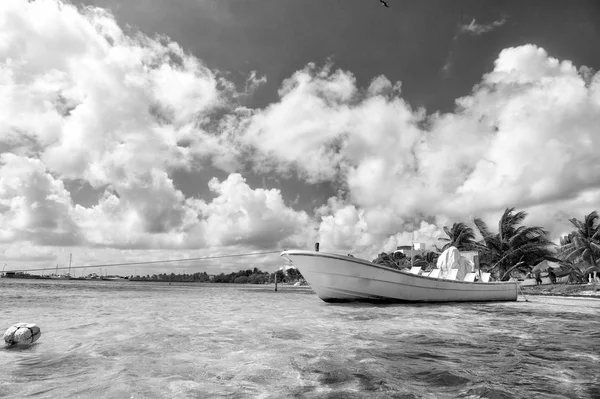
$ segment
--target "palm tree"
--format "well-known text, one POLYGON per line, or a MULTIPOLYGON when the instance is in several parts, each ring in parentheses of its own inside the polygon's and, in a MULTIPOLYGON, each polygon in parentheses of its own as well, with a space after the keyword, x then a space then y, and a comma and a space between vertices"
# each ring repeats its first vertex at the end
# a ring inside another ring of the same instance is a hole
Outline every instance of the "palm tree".
MULTIPOLYGON (((586 280, 584 275, 585 265, 582 269, 581 264, 568 260, 562 260, 558 263, 560 263, 561 268, 567 270, 569 278, 567 282, 573 283, 577 283, 577 284, 581 283, 586 282, 586 280)), ((582 264, 586 264, 583 261, 582 264)))
POLYGON ((584 272, 584 276, 593 271, 600 272, 600 266, 597 264, 600 257, 600 218, 595 210, 589 214, 585 216, 583 222, 574 218, 568 220, 577 228, 572 233, 560 240, 561 245, 560 252, 563 259, 570 261, 581 260, 588 263, 589 267, 584 272))
POLYGON ((423 269, 427 268, 429 265, 429 263, 427 259, 426 254, 417 254, 412 257, 411 264, 412 267, 420 267, 423 269))
POLYGON ((426 252, 419 254, 414 255, 412 259, 412 266, 417 267, 421 267, 424 271, 429 271, 435 268, 437 260, 441 254, 434 251, 426 251, 426 252))
POLYGON ((395 261, 393 252, 391 255, 387 253, 383 252, 381 253, 380 253, 376 259, 372 261, 373 263, 397 269, 401 268, 399 264, 395 261))
POLYGON ((473 250, 476 245, 475 238, 475 234, 472 228, 463 223, 454 223, 450 229, 446 225, 443 228, 448 237, 438 238, 438 240, 448 242, 442 247, 441 252, 452 246, 456 247, 460 251, 466 251, 473 250))
POLYGON ((554 261, 558 260, 552 254, 550 247, 554 244, 548 239, 546 231, 540 227, 529 227, 521 225, 528 213, 522 211, 514 213, 514 208, 507 208, 500 219, 498 227, 498 233, 493 233, 481 219, 475 218, 474 223, 483 238, 477 245, 481 257, 480 264, 487 266, 488 271, 498 270, 499 280, 508 280, 512 271, 518 269, 528 272, 535 265, 545 259, 554 261))

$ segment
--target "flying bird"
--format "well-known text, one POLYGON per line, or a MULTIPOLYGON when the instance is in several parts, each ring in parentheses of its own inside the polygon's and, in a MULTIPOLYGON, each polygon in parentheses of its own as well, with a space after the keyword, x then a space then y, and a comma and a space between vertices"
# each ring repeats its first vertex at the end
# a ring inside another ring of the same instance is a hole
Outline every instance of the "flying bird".
POLYGON ((390 8, 386 1, 382 0, 379 0, 385 7, 390 8))

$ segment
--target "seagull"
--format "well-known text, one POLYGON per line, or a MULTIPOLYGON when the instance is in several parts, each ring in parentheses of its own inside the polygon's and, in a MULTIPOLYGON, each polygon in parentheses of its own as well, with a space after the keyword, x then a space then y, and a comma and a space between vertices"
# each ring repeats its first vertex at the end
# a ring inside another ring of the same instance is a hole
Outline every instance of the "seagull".
POLYGON ((386 1, 382 0, 379 0, 385 7, 390 8, 386 1))

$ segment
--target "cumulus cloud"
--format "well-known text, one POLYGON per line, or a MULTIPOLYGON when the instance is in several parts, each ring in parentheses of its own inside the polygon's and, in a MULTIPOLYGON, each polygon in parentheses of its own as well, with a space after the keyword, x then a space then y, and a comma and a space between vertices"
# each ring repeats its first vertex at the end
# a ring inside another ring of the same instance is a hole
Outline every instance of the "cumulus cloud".
POLYGON ((332 197, 326 205, 319 208, 317 212, 321 219, 318 238, 324 251, 331 250, 352 253, 356 256, 372 258, 382 251, 388 252, 395 250, 397 246, 409 244, 414 241, 426 244, 428 248, 433 249, 438 243, 438 238, 444 236, 443 230, 438 225, 431 222, 444 223, 445 219, 441 217, 436 218, 423 215, 412 217, 395 212, 391 207, 361 208, 332 197))
POLYGON ((254 191, 236 174, 224 182, 210 181, 222 206, 186 197, 175 186, 169 173, 176 168, 192 170, 207 162, 228 171, 237 169, 239 155, 228 133, 216 134, 228 125, 227 111, 239 96, 249 94, 267 79, 253 73, 248 77, 246 90, 241 93, 218 72, 209 69, 165 36, 148 37, 140 33, 125 34, 109 13, 101 8, 79 8, 52 0, 3 2, 0 8, 1 33, 0 54, 0 118, 2 165, 0 192, 3 241, 28 240, 41 245, 85 245, 121 248, 200 248, 209 245, 241 244, 249 247, 276 247, 281 240, 293 239, 309 218, 285 207, 280 193, 273 191, 254 191), (105 192, 97 204, 88 208, 74 204, 62 181, 71 179, 84 180, 105 192), (234 215, 243 208, 246 214, 242 219, 234 215), (240 231, 222 230, 227 225, 240 231))
POLYGON ((129 185, 116 185, 115 193, 106 192, 97 205, 87 208, 77 205, 74 211, 78 225, 82 227, 86 241, 89 245, 122 248, 177 248, 200 247, 205 244, 204 231, 199 222, 199 215, 192 200, 186 200, 181 192, 173 187, 173 181, 162 171, 155 170, 150 173, 139 176, 139 180, 129 185))
POLYGON ((319 70, 314 64, 310 64, 304 69, 297 72, 290 78, 284 81, 280 90, 281 101, 268 106, 265 110, 253 113, 244 125, 242 142, 256 150, 255 162, 259 172, 273 168, 278 172, 284 173, 299 163, 299 170, 309 182, 314 182, 330 180, 335 176, 336 168, 343 162, 336 152, 336 142, 340 132, 345 130, 349 110, 347 103, 353 98, 357 89, 352 75, 338 71, 330 74, 329 66, 319 70))
POLYGON ((214 112, 227 105, 227 97, 233 94, 232 85, 201 64, 198 59, 184 52, 180 46, 165 37, 150 38, 141 34, 129 37, 120 29, 111 15, 99 8, 81 9, 47 0, 33 2, 17 1, 1 5, 4 37, 0 53, 5 62, 2 69, 0 124, 7 136, 2 141, 2 150, 34 156, 42 160, 48 169, 61 179, 85 179, 98 188, 118 181, 134 191, 136 186, 160 185, 161 174, 146 173, 149 169, 192 168, 195 161, 217 157, 235 158, 235 153, 217 137, 204 129, 214 112), (149 183, 146 178, 160 179, 149 183))
POLYGON ((486 76, 471 96, 461 99, 458 103, 476 117, 487 118, 497 129, 486 152, 482 155, 496 163, 481 162, 457 191, 463 198, 459 201, 467 206, 485 201, 492 207, 498 207, 509 202, 527 206, 575 196, 585 190, 598 187, 600 183, 600 155, 594 150, 600 143, 594 127, 600 123, 600 76, 596 76, 591 86, 586 86, 584 80, 570 61, 560 62, 536 46, 529 45, 503 50, 496 61, 494 70, 486 76), (485 194, 489 190, 495 195, 485 194))
POLYGON ((42 162, 36 159, 21 157, 13 154, 5 153, 0 156, 0 223, 0 238, 6 242, 24 240, 29 240, 40 245, 74 245, 80 243, 79 228, 72 218, 72 205, 70 194, 64 187, 62 181, 54 179, 47 171, 42 162))
POLYGON ((285 205, 280 190, 251 189, 240 174, 231 174, 226 180, 221 182, 214 178, 209 182, 209 188, 219 195, 211 202, 199 208, 205 217, 204 221, 209 245, 237 245, 241 244, 266 249, 271 249, 273 244, 285 238, 282 245, 286 246, 295 245, 306 245, 305 237, 310 220, 308 215, 302 211, 295 211, 285 205))
MULTIPOLYGON (((166 37, 124 33, 111 15, 99 8, 80 9, 51 0, 2 2, 0 6, 0 236, 0 253, 16 242, 27 242, 44 248, 76 246, 86 249, 89 258, 118 249, 125 259, 175 253, 151 251, 157 249, 186 251, 191 254, 307 246, 319 238, 324 248, 371 257, 413 240, 435 245, 444 224, 480 217, 492 221, 509 205, 530 210, 529 222, 548 227, 555 238, 569 228, 566 217, 581 216, 596 208, 600 191, 600 145, 596 130, 600 123, 600 73, 553 57, 534 44, 508 48, 499 53, 492 70, 446 114, 413 108, 402 96, 401 83, 376 75, 367 87, 359 87, 353 74, 328 64, 322 67, 310 63, 282 82, 278 99, 263 109, 246 109, 238 101, 266 80, 253 72, 248 78, 245 91, 238 92, 234 85, 166 37), (282 179, 296 173, 306 184, 331 182, 340 194, 317 206, 314 215, 293 209, 281 189, 252 188, 243 177, 244 167, 282 179), (172 179, 175 168, 198 172, 208 162, 229 176, 210 180, 211 200, 187 197, 172 179), (74 203, 64 183, 74 178, 104 192, 97 204, 86 207, 74 203)), ((484 33, 504 22, 485 28, 472 22, 466 32, 484 33)))
POLYGON ((426 115, 424 111, 412 109, 396 92, 381 90, 392 85, 377 77, 366 92, 357 87, 352 73, 326 67, 319 69, 310 64, 283 84, 280 101, 253 115, 245 136, 277 169, 296 169, 309 181, 342 181, 346 189, 346 197, 330 202, 320 209, 324 238, 346 250, 351 246, 367 248, 373 242, 391 237, 394 230, 421 228, 417 219, 445 218, 449 221, 499 215, 508 206, 531 208, 577 197, 587 190, 600 188, 600 156, 594 149, 600 147, 595 130, 600 121, 599 75, 591 75, 589 70, 580 71, 569 61, 558 61, 533 44, 503 50, 496 60, 494 69, 486 74, 470 94, 457 100, 455 112, 426 115))

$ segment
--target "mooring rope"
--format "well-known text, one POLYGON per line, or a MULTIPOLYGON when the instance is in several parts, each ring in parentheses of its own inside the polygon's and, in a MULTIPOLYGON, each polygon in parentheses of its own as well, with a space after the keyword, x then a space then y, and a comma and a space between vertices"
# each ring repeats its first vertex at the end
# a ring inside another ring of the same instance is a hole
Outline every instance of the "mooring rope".
POLYGON ((517 285, 518 289, 521 293, 521 294, 525 300, 525 302, 529 302, 529 301, 525 295, 523 290, 520 284, 517 281, 517 285))
POLYGON ((258 252, 227 255, 207 256, 203 257, 189 258, 176 259, 152 261, 127 262, 123 263, 102 264, 78 266, 68 266, 47 268, 29 269, 15 269, 4 271, 9 272, 40 271, 62 269, 75 269, 101 267, 131 266, 136 265, 154 264, 163 263, 180 262, 204 260, 218 259, 251 256, 280 253, 282 251, 267 251, 263 252, 258 252))

